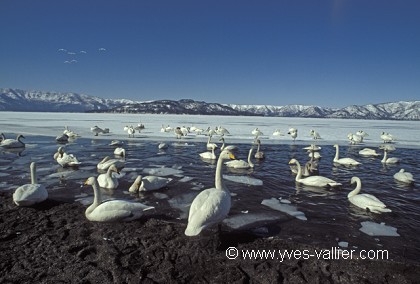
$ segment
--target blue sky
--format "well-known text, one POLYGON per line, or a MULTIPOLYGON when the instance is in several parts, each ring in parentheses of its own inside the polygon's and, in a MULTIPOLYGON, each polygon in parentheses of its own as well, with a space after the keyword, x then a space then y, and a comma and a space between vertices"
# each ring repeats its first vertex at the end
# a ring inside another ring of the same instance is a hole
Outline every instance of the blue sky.
POLYGON ((190 98, 209 102, 276 105, 301 104, 337 107, 404 100, 420 100, 420 1, 350 0, 315 1, 311 0, 267 1, 147 0, 92 1, 86 0, 0 0, 0 63, 0 86, 30 90, 74 92, 106 98, 125 98, 141 100, 190 98))

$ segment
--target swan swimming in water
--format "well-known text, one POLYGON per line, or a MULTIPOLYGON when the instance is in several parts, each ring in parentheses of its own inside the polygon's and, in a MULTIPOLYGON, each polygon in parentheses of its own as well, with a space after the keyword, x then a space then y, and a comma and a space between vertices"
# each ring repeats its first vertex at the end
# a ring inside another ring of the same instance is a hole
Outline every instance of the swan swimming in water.
POLYGON ((229 161, 225 163, 227 167, 237 169, 243 169, 254 168, 254 165, 251 160, 254 145, 252 145, 250 150, 249 151, 247 162, 243 160, 237 160, 229 161))
POLYGON ((236 158, 230 150, 225 149, 220 154, 215 173, 215 187, 204 190, 197 195, 193 201, 190 207, 187 227, 185 231, 185 235, 190 236, 195 236, 208 227, 218 224, 223 221, 229 213, 231 205, 231 196, 229 190, 225 185, 223 181, 222 174, 223 160, 234 159, 236 158))
POLYGON ((264 152, 260 151, 261 142, 258 138, 257 140, 256 138, 257 150, 254 156, 257 159, 264 159, 265 157, 265 156, 264 152))
POLYGON ((214 148, 211 148, 211 152, 207 151, 199 154, 199 155, 202 159, 209 160, 216 160, 217 158, 214 152, 215 151, 214 148))
POLYGON ((356 188, 348 194, 348 200, 353 204, 358 207, 366 210, 367 209, 372 212, 375 213, 392 212, 392 210, 385 207, 387 206, 377 198, 374 196, 370 194, 358 194, 361 190, 361 182, 360 178, 356 177, 352 177, 351 181, 351 185, 352 184, 356 183, 356 188))
POLYGON ((108 156, 106 156, 102 161, 97 164, 97 169, 100 170, 106 170, 112 165, 114 165, 120 170, 125 167, 125 162, 119 159, 112 159, 108 156))
POLYGON ((57 162, 59 164, 63 167, 65 167, 70 166, 70 167, 74 166, 78 166, 81 164, 73 154, 69 154, 65 153, 63 147, 59 147, 57 151, 54 155, 53 157, 57 162))
POLYGON ((368 148, 365 148, 359 151, 359 155, 367 157, 376 157, 382 155, 378 153, 377 154, 376 150, 368 148))
POLYGON ((400 171, 396 173, 395 173, 393 177, 398 181, 409 184, 414 183, 414 179, 412 174, 408 172, 404 172, 406 171, 404 169, 400 169, 400 171))
POLYGON ((301 183, 308 186, 321 187, 331 186, 332 187, 340 186, 341 184, 331 179, 321 176, 311 176, 304 178, 302 178, 302 171, 300 163, 295 159, 291 159, 289 162, 289 166, 291 164, 296 164, 297 166, 298 171, 295 180, 296 182, 301 183))
POLYGON ((343 165, 348 165, 353 166, 360 165, 361 163, 353 159, 349 158, 339 158, 339 148, 338 144, 334 144, 336 145, 332 146, 336 148, 336 152, 335 156, 333 160, 334 163, 337 163, 343 165))
POLYGON ((141 203, 137 202, 133 202, 124 200, 112 200, 102 201, 102 196, 95 177, 91 177, 86 180, 85 185, 92 185, 94 192, 94 199, 93 204, 88 207, 85 212, 86 218, 90 221, 102 222, 125 221, 129 221, 134 220, 140 218, 143 214, 143 212, 154 208, 154 207, 145 205, 141 203))
POLYGON ((48 192, 44 185, 37 183, 36 168, 36 163, 32 162, 30 165, 31 180, 31 184, 26 184, 21 186, 17 188, 13 195, 13 200, 16 205, 21 206, 30 206, 42 202, 48 198, 48 192))
POLYGON ((395 157, 388 158, 388 154, 387 154, 389 150, 388 148, 384 148, 383 151, 384 149, 384 155, 382 161, 381 159, 381 163, 386 164, 395 164, 400 162, 400 159, 395 157))
POLYGON ((156 176, 144 176, 139 175, 135 180, 133 184, 129 189, 129 192, 136 193, 140 191, 149 191, 158 190, 163 188, 167 186, 172 180, 172 178, 167 178, 156 176))
POLYGON ((115 189, 118 187, 119 183, 117 178, 113 176, 112 172, 119 174, 119 172, 115 165, 111 165, 108 169, 106 173, 102 174, 100 174, 97 178, 99 186, 103 188, 110 189, 115 189))
POLYGON ((22 138, 26 138, 23 135, 19 134, 16 139, 3 139, 5 140, 1 141, 0 146, 1 147, 9 149, 14 148, 24 148, 25 146, 25 145, 21 140, 22 138))
POLYGON ((114 149, 114 155, 119 156, 121 156, 125 158, 126 157, 126 153, 125 149, 121 147, 118 147, 114 149))

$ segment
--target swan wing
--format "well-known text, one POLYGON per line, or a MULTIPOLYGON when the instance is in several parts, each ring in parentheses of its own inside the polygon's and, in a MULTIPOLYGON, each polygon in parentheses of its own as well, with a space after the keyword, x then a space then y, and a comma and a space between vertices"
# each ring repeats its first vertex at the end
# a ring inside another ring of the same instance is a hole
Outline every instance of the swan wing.
POLYGON ((298 182, 305 184, 305 185, 322 187, 329 186, 333 186, 331 187, 342 185, 331 179, 321 176, 311 176, 299 180, 298 182))
POLYGON ((334 161, 334 162, 345 165, 357 165, 361 164, 361 163, 351 158, 343 158, 339 159, 334 161))
POLYGON ((102 203, 97 207, 87 216, 89 220, 94 221, 106 222, 121 221, 127 221, 136 219, 141 217, 144 211, 155 208, 154 207, 145 205, 141 203, 121 200, 111 200, 102 203))
POLYGON ((249 166, 250 165, 246 162, 242 160, 231 160, 233 161, 229 161, 224 164, 228 167, 235 168, 248 168, 249 166))
POLYGON ((155 176, 147 176, 142 178, 142 183, 139 189, 139 191, 147 191, 160 189, 166 186, 172 179, 170 178, 166 178, 155 176))
POLYGON ((211 188, 200 192, 193 201, 190 208, 188 221, 188 225, 186 229, 185 234, 189 236, 193 236, 198 234, 205 228, 214 224, 217 224, 225 218, 229 212, 231 204, 231 198, 229 193, 215 188, 211 188))
POLYGON ((17 188, 13 195, 13 200, 16 205, 21 206, 30 206, 34 204, 39 203, 47 199, 48 197, 48 192, 44 186, 40 184, 26 184, 17 188))

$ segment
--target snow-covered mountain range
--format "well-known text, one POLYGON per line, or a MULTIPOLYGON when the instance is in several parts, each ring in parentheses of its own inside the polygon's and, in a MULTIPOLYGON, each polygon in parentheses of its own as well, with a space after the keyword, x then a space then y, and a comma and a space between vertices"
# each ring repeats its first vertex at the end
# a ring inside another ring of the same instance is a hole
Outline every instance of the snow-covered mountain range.
POLYGON ((245 105, 210 103, 185 99, 177 101, 172 100, 140 101, 135 101, 123 99, 105 99, 81 94, 33 91, 28 91, 6 88, 8 89, 0 89, 0 111, 79 112, 103 112, 126 113, 151 113, 174 114, 196 114, 219 115, 246 115, 292 117, 342 118, 371 119, 416 120, 420 120, 420 101, 399 102, 363 105, 359 106, 354 105, 339 109, 316 106, 294 105, 281 106, 261 105, 245 105))

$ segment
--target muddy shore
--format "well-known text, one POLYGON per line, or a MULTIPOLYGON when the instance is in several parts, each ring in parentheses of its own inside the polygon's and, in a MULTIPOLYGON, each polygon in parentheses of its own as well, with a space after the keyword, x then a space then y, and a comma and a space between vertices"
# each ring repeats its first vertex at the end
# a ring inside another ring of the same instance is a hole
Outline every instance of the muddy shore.
POLYGON ((276 238, 259 238, 244 232, 232 232, 222 231, 221 235, 210 231, 200 236, 191 238, 184 235, 185 223, 165 219, 152 213, 139 220, 126 223, 94 223, 86 220, 84 214, 85 207, 77 203, 65 203, 52 200, 48 200, 34 207, 18 207, 13 204, 10 192, 0 192, 0 283, 187 283, 314 283, 417 283, 420 278, 420 266, 416 264, 391 261, 348 260, 288 259, 281 260, 244 259, 240 257, 229 260, 226 255, 226 248, 235 247, 239 250, 265 249, 312 250, 316 248, 276 238))

